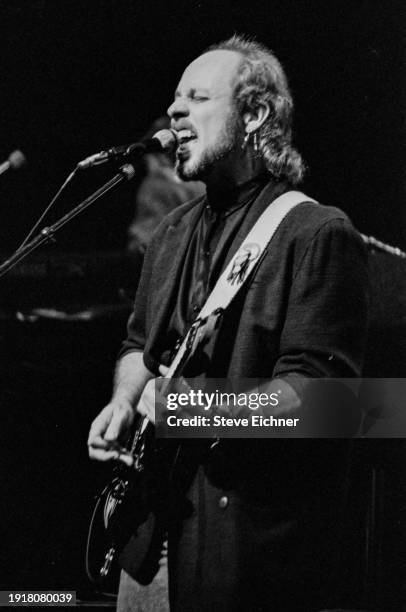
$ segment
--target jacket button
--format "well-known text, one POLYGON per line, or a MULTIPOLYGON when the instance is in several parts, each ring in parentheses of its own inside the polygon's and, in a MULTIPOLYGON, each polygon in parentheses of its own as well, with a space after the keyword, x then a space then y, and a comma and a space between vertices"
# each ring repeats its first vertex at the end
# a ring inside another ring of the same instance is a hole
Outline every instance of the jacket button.
POLYGON ((223 509, 227 507, 229 501, 227 496, 222 496, 219 501, 219 507, 223 509))

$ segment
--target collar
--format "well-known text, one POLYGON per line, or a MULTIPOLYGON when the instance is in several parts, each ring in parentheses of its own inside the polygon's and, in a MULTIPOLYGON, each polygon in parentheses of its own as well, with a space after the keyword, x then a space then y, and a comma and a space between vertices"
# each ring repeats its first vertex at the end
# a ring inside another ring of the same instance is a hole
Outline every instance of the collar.
POLYGON ((270 180, 270 175, 264 172, 244 183, 235 187, 229 188, 231 187, 226 188, 222 191, 217 192, 215 196, 209 193, 207 195, 207 205, 212 211, 221 212, 225 215, 229 214, 240 208, 249 202, 251 202, 255 197, 270 180))

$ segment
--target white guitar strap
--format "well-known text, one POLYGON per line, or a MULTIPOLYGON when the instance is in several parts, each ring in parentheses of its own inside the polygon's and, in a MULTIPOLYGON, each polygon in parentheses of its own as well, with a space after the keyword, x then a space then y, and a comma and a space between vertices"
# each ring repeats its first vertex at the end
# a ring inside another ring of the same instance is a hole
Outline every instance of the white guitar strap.
MULTIPOLYGON (((261 257, 283 219, 293 208, 301 203, 315 201, 299 191, 289 191, 275 199, 262 214, 248 234, 241 246, 219 278, 197 318, 201 320, 220 309, 225 310, 260 261, 261 257)), ((188 334, 187 334, 180 347, 165 377, 171 378, 183 356, 186 349, 188 334)))

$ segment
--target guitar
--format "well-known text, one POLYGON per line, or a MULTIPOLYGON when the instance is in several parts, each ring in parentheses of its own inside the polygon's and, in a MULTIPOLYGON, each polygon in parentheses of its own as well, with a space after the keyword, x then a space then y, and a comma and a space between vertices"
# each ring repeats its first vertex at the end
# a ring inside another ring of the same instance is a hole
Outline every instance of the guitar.
MULTIPOLYGON (((131 468, 121 465, 114 468, 112 477, 97 498, 89 526, 86 549, 86 571, 90 580, 105 590, 116 590, 120 569, 117 562, 118 556, 131 537, 152 513, 162 512, 174 482, 175 469, 180 448, 178 442, 155 439, 155 426, 145 417, 137 416, 130 449, 134 462, 131 468)), ((181 376, 186 366, 194 355, 205 346, 219 326, 224 310, 219 308, 205 318, 198 318, 192 325, 180 346, 162 383, 160 392, 164 397, 169 391, 172 379, 181 376)))

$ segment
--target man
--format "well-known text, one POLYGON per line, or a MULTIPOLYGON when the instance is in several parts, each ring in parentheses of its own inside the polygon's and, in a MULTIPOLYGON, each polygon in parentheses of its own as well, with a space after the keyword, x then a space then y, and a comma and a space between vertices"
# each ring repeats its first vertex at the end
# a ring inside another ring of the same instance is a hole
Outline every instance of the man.
MULTIPOLYGON (((155 233, 147 252, 134 310, 117 367, 114 396, 93 423, 89 438, 90 457, 101 460, 118 459, 128 463, 132 460, 117 445, 133 422, 135 410, 154 419, 154 378, 166 373, 174 343, 184 335, 203 305, 220 274, 259 217, 277 197, 301 181, 304 169, 301 157, 291 144, 292 101, 284 72, 274 55, 263 46, 237 36, 206 51, 185 69, 168 112, 178 136, 177 171, 182 180, 203 180, 208 196, 182 206, 167 217, 155 233)), ((171 610, 235 610, 310 611, 326 605, 336 552, 331 535, 337 532, 338 510, 342 501, 347 449, 328 440, 226 440, 200 453, 189 443, 183 459, 190 471, 190 482, 185 493, 190 507, 169 523, 169 583, 171 610)), ((362 242, 342 211, 309 202, 296 206, 283 220, 254 276, 242 288, 226 312, 223 322, 200 365, 207 377, 269 379, 271 389, 283 389, 282 414, 293 415, 299 410, 306 381, 310 378, 359 376, 361 367, 366 326, 366 272, 362 242)))

